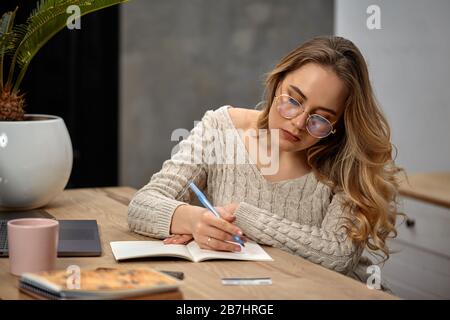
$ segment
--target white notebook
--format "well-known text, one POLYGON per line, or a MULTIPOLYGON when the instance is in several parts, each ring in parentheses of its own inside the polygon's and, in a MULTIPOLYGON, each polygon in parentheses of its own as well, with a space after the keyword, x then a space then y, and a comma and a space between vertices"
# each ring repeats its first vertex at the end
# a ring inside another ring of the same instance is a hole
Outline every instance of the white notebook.
POLYGON ((200 262, 205 260, 220 259, 240 260, 261 261, 274 261, 257 243, 248 241, 240 252, 226 252, 201 249, 194 240, 186 245, 170 244, 165 244, 161 241, 117 241, 110 243, 114 257, 117 261, 136 258, 157 257, 174 257, 186 259, 195 262, 200 262))

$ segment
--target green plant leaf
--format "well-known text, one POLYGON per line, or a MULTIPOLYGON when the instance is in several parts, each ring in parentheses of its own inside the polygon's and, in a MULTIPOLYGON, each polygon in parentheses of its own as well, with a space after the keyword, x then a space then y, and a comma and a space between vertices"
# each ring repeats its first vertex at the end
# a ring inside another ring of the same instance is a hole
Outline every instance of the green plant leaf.
POLYGON ((4 13, 0 19, 0 38, 11 31, 17 9, 14 11, 12 11, 4 13))
POLYGON ((7 32, 9 33, 5 33, 0 36, 0 55, 5 55, 9 53, 14 52, 14 50, 18 42, 20 41, 16 34, 12 32, 7 32))
MULTIPOLYGON (((70 5, 77 5, 80 9, 80 16, 81 16, 115 5, 129 1, 127 0, 41 0, 31 14, 27 20, 26 25, 15 28, 15 32, 21 39, 16 52, 12 61, 12 69, 17 61, 20 71, 12 91, 17 92, 24 75, 32 59, 36 54, 52 37, 66 26, 67 20, 70 15, 66 10, 70 5)), ((10 69, 10 77, 8 81, 11 80, 12 74, 10 69)))
POLYGON ((0 90, 3 91, 3 69, 4 59, 5 55, 10 54, 14 52, 17 45, 20 41, 19 37, 16 33, 12 32, 12 30, 17 9, 16 10, 4 13, 0 19, 0 90))

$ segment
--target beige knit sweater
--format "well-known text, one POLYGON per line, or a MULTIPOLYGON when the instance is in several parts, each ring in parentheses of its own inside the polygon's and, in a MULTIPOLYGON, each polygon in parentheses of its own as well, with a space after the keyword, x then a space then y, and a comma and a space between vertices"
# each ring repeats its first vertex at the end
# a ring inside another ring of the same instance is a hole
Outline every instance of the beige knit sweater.
POLYGON ((352 216, 341 207, 343 193, 332 194, 330 188, 317 180, 312 172, 295 179, 276 182, 268 182, 257 167, 249 161, 249 156, 238 131, 234 126, 227 109, 227 105, 214 110, 207 111, 200 122, 196 125, 187 138, 180 142, 178 152, 164 162, 161 171, 153 175, 149 183, 137 192, 129 206, 128 222, 131 230, 137 233, 158 238, 163 238, 169 236, 172 215, 177 207, 184 203, 192 203, 195 197, 186 186, 191 179, 204 191, 214 206, 222 206, 233 202, 240 203, 236 211, 236 223, 249 238, 262 244, 276 247, 309 260, 325 267, 361 280, 366 268, 362 268, 359 276, 355 273, 363 248, 358 247, 348 238, 344 229, 345 217, 352 216), (229 163, 222 160, 230 156, 230 150, 234 150, 233 159, 245 157, 247 163, 229 163), (225 135, 233 131, 236 139, 232 146, 225 135))

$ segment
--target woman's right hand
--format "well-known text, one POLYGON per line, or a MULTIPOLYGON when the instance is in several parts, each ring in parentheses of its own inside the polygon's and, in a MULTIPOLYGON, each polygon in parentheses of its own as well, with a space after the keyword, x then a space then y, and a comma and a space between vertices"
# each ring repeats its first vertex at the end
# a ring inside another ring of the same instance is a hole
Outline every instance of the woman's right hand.
POLYGON ((224 208, 220 207, 216 207, 216 210, 221 214, 222 218, 218 218, 207 209, 203 208, 197 212, 193 212, 191 219, 191 224, 190 228, 193 236, 198 245, 203 249, 226 251, 241 251, 241 247, 239 244, 226 242, 227 241, 233 242, 233 235, 238 235, 242 237, 243 235, 242 231, 232 223, 235 219, 235 216, 224 208))

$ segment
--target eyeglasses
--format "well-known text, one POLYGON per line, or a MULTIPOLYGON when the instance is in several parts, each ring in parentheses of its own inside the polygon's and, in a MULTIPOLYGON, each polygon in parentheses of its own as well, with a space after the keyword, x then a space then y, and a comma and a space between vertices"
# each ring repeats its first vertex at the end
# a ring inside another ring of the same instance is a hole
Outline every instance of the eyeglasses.
MULTIPOLYGON (((274 101, 278 111, 282 117, 288 119, 292 119, 303 113, 305 110, 304 106, 299 103, 296 99, 286 94, 282 94, 275 97, 274 101)), ((316 114, 308 115, 306 123, 306 128, 309 134, 316 138, 324 138, 331 134, 335 134, 336 130, 333 130, 333 126, 331 122, 323 116, 316 114)))

